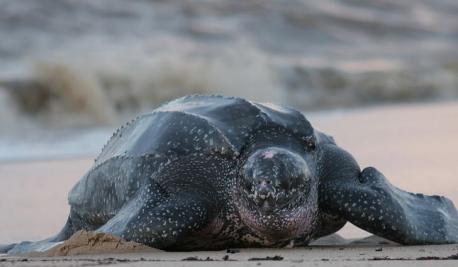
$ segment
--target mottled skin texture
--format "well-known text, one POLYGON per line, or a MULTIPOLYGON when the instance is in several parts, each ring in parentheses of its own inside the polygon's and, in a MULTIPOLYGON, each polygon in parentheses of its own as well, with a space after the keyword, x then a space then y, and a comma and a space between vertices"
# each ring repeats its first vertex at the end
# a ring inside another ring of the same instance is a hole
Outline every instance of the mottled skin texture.
POLYGON ((336 232, 348 221, 370 232, 402 244, 433 244, 454 243, 458 241, 458 214, 451 201, 443 197, 409 193, 392 186, 381 173, 372 167, 362 170, 350 154, 337 146, 332 138, 314 129, 300 112, 288 108, 251 102, 243 99, 214 96, 190 96, 166 103, 151 113, 139 117, 119 129, 104 148, 91 170, 75 185, 69 195, 71 210, 66 226, 57 236, 40 242, 20 244, 14 247, 3 247, 3 251, 14 253, 45 249, 56 242, 66 239, 79 229, 110 233, 158 248, 169 250, 187 250, 220 249, 231 247, 269 247, 302 246, 314 239, 336 232))

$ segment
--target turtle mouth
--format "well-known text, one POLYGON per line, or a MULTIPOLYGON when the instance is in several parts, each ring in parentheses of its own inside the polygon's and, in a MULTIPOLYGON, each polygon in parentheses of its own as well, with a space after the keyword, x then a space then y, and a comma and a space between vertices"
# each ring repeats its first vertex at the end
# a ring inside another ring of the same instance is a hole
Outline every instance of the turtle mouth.
POLYGON ((279 192, 275 195, 278 199, 274 201, 274 198, 258 199, 254 198, 254 194, 242 194, 246 196, 239 204, 238 208, 242 221, 258 236, 267 240, 275 241, 288 240, 293 237, 305 236, 313 230, 317 207, 316 205, 315 196, 310 196, 298 190, 294 193, 279 192), (289 196, 283 199, 281 195, 289 196))
POLYGON ((276 206, 274 201, 270 199, 257 199, 256 202, 256 206, 259 207, 259 210, 265 212, 265 213, 269 213, 273 211, 275 211, 274 210, 276 206))

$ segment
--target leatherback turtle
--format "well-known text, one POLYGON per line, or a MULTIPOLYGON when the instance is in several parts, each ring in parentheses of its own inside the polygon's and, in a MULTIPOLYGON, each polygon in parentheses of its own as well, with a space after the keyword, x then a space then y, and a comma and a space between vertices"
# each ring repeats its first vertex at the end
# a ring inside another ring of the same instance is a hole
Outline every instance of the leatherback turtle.
POLYGON ((454 243, 458 241, 458 214, 452 202, 444 197, 410 193, 394 187, 377 169, 370 167, 361 170, 354 158, 349 153, 337 146, 333 138, 313 128, 302 113, 287 107, 253 102, 242 99, 217 96, 188 96, 168 102, 150 113, 138 117, 117 130, 103 149, 89 172, 74 186, 69 195, 70 214, 63 230, 53 238, 35 243, 21 243, 9 252, 21 252, 46 248, 58 241, 64 240, 80 229, 110 233, 123 238, 167 250, 202 250, 235 247, 269 247, 302 246, 315 239, 338 231, 347 221, 374 234, 402 244, 433 244, 454 243))

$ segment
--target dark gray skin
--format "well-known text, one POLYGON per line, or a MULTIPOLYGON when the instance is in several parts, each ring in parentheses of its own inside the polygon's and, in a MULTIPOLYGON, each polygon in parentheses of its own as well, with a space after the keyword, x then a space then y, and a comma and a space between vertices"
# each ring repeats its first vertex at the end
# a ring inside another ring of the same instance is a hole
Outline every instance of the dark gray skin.
POLYGON ((270 247, 303 246, 315 239, 336 232, 348 221, 367 231, 401 244, 444 244, 458 242, 458 213, 451 201, 443 197, 409 193, 392 186, 383 175, 372 167, 362 170, 350 154, 337 146, 332 138, 314 129, 301 113, 293 109, 247 101, 243 99, 214 96, 189 96, 166 103, 153 112, 139 117, 116 131, 90 170, 74 187, 68 196, 71 209, 67 223, 61 232, 53 238, 35 243, 25 242, 15 246, 6 246, 2 249, 12 254, 46 249, 58 242, 67 239, 75 232, 81 229, 114 234, 120 237, 165 250, 203 250, 236 247, 270 247))

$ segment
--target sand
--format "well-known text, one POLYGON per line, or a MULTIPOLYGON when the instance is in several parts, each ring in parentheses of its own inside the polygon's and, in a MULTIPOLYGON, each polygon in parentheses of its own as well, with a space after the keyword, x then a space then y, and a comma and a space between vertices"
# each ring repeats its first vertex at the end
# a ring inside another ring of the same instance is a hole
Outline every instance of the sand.
MULTIPOLYGON (((316 127, 332 135, 340 145, 352 153, 362 166, 375 166, 383 172, 393 184, 410 191, 445 195, 458 204, 458 166, 455 153, 458 149, 458 102, 449 103, 394 106, 366 109, 344 112, 312 114, 309 118, 316 127)), ((228 264, 223 259, 226 255, 235 260, 230 264, 248 266, 261 264, 265 266, 275 265, 296 266, 309 262, 316 266, 325 266, 337 263, 349 266, 377 266, 387 263, 381 260, 394 259, 397 266, 428 265, 439 259, 442 266, 457 264, 443 259, 453 259, 458 252, 458 245, 403 247, 388 245, 381 245, 371 241, 362 246, 354 243, 344 242, 340 245, 293 249, 247 249, 234 254, 223 252, 200 252, 178 253, 156 252, 132 254, 77 256, 62 258, 29 258, 20 264, 29 265, 66 265, 131 264, 140 266, 155 263, 161 266, 189 266, 199 264, 217 265, 228 264), (254 261, 247 259, 271 257, 280 255, 284 260, 254 261), (209 258, 215 260, 211 262, 203 261, 181 261, 190 257, 201 259, 209 258)), ((68 211, 66 196, 71 187, 92 164, 92 159, 77 159, 73 160, 9 163, 0 164, 0 209, 2 213, 0 224, 0 244, 25 240, 38 240, 56 234, 65 222, 68 211)), ((345 238, 359 238, 368 234, 348 224, 340 233, 345 238)), ((0 259, 0 265, 8 266, 24 258, 4 258, 0 259)))
POLYGON ((388 263, 394 266, 429 266, 433 265, 446 266, 456 266, 458 254, 458 245, 442 245, 440 246, 422 246, 400 247, 365 246, 309 247, 293 249, 249 249, 208 252, 162 252, 162 251, 146 253, 116 254, 90 255, 59 257, 32 257, 0 258, 0 266, 87 266, 106 265, 129 266, 384 266, 388 263))
POLYGON ((123 240, 113 235, 105 233, 97 233, 80 230, 72 235, 69 239, 56 246, 55 246, 50 249, 43 252, 34 252, 28 253, 23 256, 32 257, 47 257, 70 256, 85 255, 108 254, 113 253, 117 254, 126 253, 155 252, 159 251, 158 250, 139 243, 123 240))

